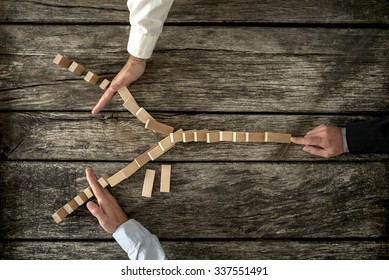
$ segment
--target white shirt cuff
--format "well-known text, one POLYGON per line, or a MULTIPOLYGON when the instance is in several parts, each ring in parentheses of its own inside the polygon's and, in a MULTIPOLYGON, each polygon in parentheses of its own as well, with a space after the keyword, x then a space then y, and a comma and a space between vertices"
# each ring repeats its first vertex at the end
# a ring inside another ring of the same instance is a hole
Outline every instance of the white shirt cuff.
POLYGON ((165 254, 161 246, 157 237, 149 232, 148 230, 139 223, 133 219, 131 219, 119 226, 117 230, 113 234, 113 236, 118 243, 128 255, 131 260, 162 260, 166 259, 165 254))
POLYGON ((131 27, 131 29, 127 48, 128 52, 133 56, 143 59, 148 59, 150 58, 152 54, 159 37, 160 36, 149 35, 151 34, 145 34, 140 31, 135 28, 137 27, 131 27))
POLYGON ((343 152, 346 153, 350 152, 348 146, 346 134, 346 128, 344 128, 346 127, 342 128, 343 145, 343 152))

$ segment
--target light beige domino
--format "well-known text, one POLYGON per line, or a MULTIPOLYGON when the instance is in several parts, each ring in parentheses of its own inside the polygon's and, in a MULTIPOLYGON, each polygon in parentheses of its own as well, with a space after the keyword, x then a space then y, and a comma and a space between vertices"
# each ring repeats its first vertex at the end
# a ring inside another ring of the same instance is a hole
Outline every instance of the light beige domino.
POLYGON ((84 80, 91 84, 96 85, 100 78, 99 76, 90 71, 89 71, 84 78, 84 80))
POLYGON ((264 137, 265 142, 282 143, 290 143, 291 134, 275 133, 269 132, 265 132, 265 137, 264 137))
POLYGON ((109 80, 105 79, 100 83, 99 87, 103 90, 105 90, 103 91, 107 90, 110 85, 111 82, 109 80))
POLYGON ((135 116, 143 123, 146 124, 147 120, 150 119, 155 119, 142 107, 136 112, 135 116))
POLYGON ((107 179, 108 182, 111 187, 114 187, 115 186, 125 179, 126 179, 126 177, 121 170, 115 174, 107 179))
POLYGON ((166 136, 167 135, 168 135, 174 131, 174 128, 165 124, 160 123, 156 121, 153 119, 149 119, 146 121, 145 128, 146 128, 155 132, 161 133, 162 134, 166 136))
POLYGON ((220 131, 219 136, 220 136, 219 140, 221 141, 225 141, 232 142, 233 140, 233 132, 231 131, 220 131))
POLYGON ((170 188, 171 172, 171 165, 162 165, 161 168, 161 175, 160 188, 160 192, 170 192, 170 188))
POLYGON ((107 188, 105 187, 109 186, 109 182, 108 184, 107 179, 110 177, 107 175, 103 175, 102 177, 98 179, 99 184, 104 188, 107 188))
POLYGON ((121 170, 125 176, 127 178, 134 174, 134 173, 140 169, 140 168, 136 162, 134 161, 132 162, 124 168, 121 170))
POLYGON ((152 193, 153 186, 155 177, 155 170, 147 169, 146 172, 143 187, 142 192, 142 196, 147 197, 151 197, 152 193))
POLYGON ((128 100, 130 98, 135 101, 135 99, 127 87, 123 87, 119 89, 118 92, 124 102, 128 100))
POLYGON ((71 60, 65 57, 60 54, 57 54, 53 61, 56 64, 62 67, 63 68, 68 68, 70 66, 71 62, 71 60))
POLYGON ((68 70, 74 74, 74 75, 79 76, 83 74, 85 70, 85 67, 81 65, 76 62, 72 62, 68 69, 68 70))
POLYGON ((149 151, 148 152, 149 157, 150 157, 152 161, 153 159, 153 161, 159 157, 163 154, 164 154, 164 152, 158 144, 157 146, 152 149, 149 151))

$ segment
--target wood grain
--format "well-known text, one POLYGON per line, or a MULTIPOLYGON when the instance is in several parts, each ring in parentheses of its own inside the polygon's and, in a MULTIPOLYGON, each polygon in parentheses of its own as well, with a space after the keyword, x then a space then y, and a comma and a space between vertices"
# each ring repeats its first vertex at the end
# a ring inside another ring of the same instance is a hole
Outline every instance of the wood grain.
MULTIPOLYGON (((347 0, 341 2, 333 0, 327 1, 320 1, 314 0, 306 1, 290 0, 286 6, 284 1, 279 0, 265 1, 229 0, 221 2, 216 1, 189 0, 185 1, 175 1, 167 19, 167 23, 183 22, 196 23, 212 22, 263 23, 369 23, 388 23, 388 3, 384 0, 357 1, 347 0)), ((37 1, 29 0, 19 1, 3 0, 0 16, 0 21, 11 22, 39 22, 50 23, 54 22, 77 23, 91 22, 102 23, 128 23, 129 13, 126 6, 126 1, 117 0, 101 3, 90 0, 67 1, 63 0, 41 0, 37 1)))
MULTIPOLYGON (((1 158, 9 160, 83 160, 106 161, 123 161, 130 162, 162 140, 161 136, 145 129, 139 121, 129 113, 104 113, 94 117, 89 113, 78 113, 74 112, 64 113, 16 112, 14 113, 0 113, 0 152, 1 158)), ((212 130, 261 132, 265 131, 283 133, 290 133, 294 136, 305 135, 306 132, 323 123, 339 126, 344 126, 347 122, 361 120, 367 117, 359 116, 277 115, 249 114, 159 114, 154 114, 156 120, 176 128, 182 128, 186 130, 206 128, 212 130)), ((293 161, 328 161, 326 159, 310 155, 302 151, 302 147, 294 144, 258 143, 222 143, 180 143, 160 157, 157 161, 293 161)), ((363 155, 345 154, 330 160, 339 161, 381 160, 388 159, 388 155, 371 154, 363 155)))
MULTIPOLYGON (((280 260, 332 259, 347 260, 375 260, 388 258, 388 243, 384 241, 295 241, 260 240, 254 241, 232 241, 228 240, 214 241, 166 241, 162 240, 161 244, 170 261, 176 259, 191 260, 201 259, 205 260, 209 259, 230 260, 267 260, 271 259, 280 260)), ((52 259, 71 260, 78 259, 97 260, 101 259, 110 260, 128 259, 127 255, 116 242, 112 241, 87 242, 85 241, 57 241, 53 242, 47 241, 0 241, 0 259, 35 260, 48 260, 52 259)))
MULTIPOLYGON (((236 28, 230 27, 184 27, 166 27, 148 64, 146 72, 130 89, 140 106, 150 111, 199 112, 239 112, 326 113, 387 112, 389 107, 388 92, 388 65, 389 31, 384 29, 269 28, 249 27, 236 28)), ((111 80, 122 67, 128 55, 126 51, 128 28, 119 26, 42 26, 7 25, 1 27, 5 39, 0 41, 1 58, 0 73, 0 110, 21 110, 90 111, 100 97, 102 89, 87 83, 51 62, 58 52, 78 62, 101 77, 111 80)), ((125 111, 120 98, 115 97, 114 102, 105 110, 114 111, 125 111)))
MULTIPOLYGON (((173 239, 186 238, 194 239, 247 238, 342 238, 387 238, 389 167, 388 163, 249 163, 245 162, 229 163, 172 163, 172 177, 170 194, 155 192, 152 198, 141 197, 145 168, 158 170, 155 180, 160 181, 160 163, 149 163, 130 178, 115 186, 111 191, 127 214, 140 222, 153 233, 163 239, 173 239)), ((111 236, 101 229, 96 219, 82 206, 69 216, 60 224, 55 224, 51 217, 52 213, 80 192, 87 185, 84 169, 89 166, 98 174, 112 174, 117 170, 124 167, 124 163, 54 162, 3 162, 0 166, 0 212, 0 230, 3 239, 61 239, 78 240, 111 239, 111 236)))

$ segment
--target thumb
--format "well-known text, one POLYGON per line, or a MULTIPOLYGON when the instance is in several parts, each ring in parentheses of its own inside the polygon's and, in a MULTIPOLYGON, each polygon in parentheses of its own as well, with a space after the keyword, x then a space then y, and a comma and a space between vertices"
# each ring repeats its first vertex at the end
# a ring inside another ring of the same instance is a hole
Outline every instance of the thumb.
POLYGON ((88 205, 86 205, 91 214, 99 220, 99 222, 103 219, 106 214, 103 211, 99 206, 94 203, 94 202, 91 201, 86 204, 88 205))

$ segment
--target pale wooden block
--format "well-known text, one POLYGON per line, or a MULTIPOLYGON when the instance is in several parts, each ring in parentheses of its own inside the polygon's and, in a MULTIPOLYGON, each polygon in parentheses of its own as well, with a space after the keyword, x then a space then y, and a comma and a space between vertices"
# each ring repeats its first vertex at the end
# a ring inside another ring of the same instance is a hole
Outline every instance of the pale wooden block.
POLYGON ((170 192, 170 188, 171 172, 171 165, 162 165, 161 168, 161 175, 160 188, 160 192, 170 192))
POLYGON ((159 157, 163 154, 164 154, 164 152, 158 144, 157 146, 152 149, 148 152, 149 157, 154 161, 155 159, 159 157))
POLYGON ((94 196, 92 191, 90 187, 86 187, 88 188, 84 189, 83 193, 84 191, 84 193, 88 199, 94 196))
POLYGON ((103 91, 107 90, 110 85, 111 82, 109 80, 105 79, 100 83, 99 87, 103 90, 105 90, 103 91))
POLYGON ((206 129, 202 129, 204 130, 199 130, 194 132, 194 142, 206 142, 207 140, 207 134, 208 130, 206 129))
POLYGON ((151 197, 152 193, 153 186, 155 177, 155 170, 147 169, 146 172, 143 186, 142 195, 142 196, 147 197, 151 197))
POLYGON ((142 107, 135 113, 137 114, 135 114, 138 119, 143 123, 146 124, 147 120, 150 119, 155 119, 142 107))
POLYGON ((127 101, 129 98, 135 101, 135 99, 127 87, 123 87, 118 90, 118 91, 120 95, 123 100, 123 101, 127 101))
POLYGON ((54 220, 56 223, 60 223, 62 220, 57 213, 54 213, 52 216, 54 220))
POLYGON ((112 176, 107 179, 108 182, 111 187, 113 187, 118 184, 125 179, 126 179, 126 176, 122 173, 124 172, 120 171, 118 172, 112 176))
POLYGON ((282 143, 290 143, 291 134, 275 133, 269 132, 265 132, 265 142, 282 143))
POLYGON ((72 199, 72 200, 68 202, 68 204, 72 209, 73 211, 77 209, 79 206, 77 202, 76 203, 75 199, 72 199))
POLYGON ((140 108, 138 104, 137 105, 136 101, 130 98, 129 98, 124 102, 123 106, 132 114, 137 117, 136 114, 140 108))
POLYGON ((56 211, 52 216, 56 223, 58 223, 62 221, 67 215, 68 217, 68 212, 62 207, 56 211))
POLYGON ((211 132, 207 132, 207 143, 210 143, 219 142, 220 137, 219 132, 221 131, 209 131, 211 132))
POLYGON ((80 192, 82 193, 79 193, 78 197, 80 197, 80 198, 84 203, 88 201, 89 199, 85 193, 84 192, 80 192))
POLYGON ((69 204, 65 204, 63 207, 65 211, 69 214, 70 214, 74 211, 70 206, 69 204))
POLYGON ((189 130, 187 131, 183 131, 182 134, 182 141, 185 143, 193 142, 194 140, 194 134, 195 130, 189 130))
POLYGON ((81 198, 80 195, 79 195, 74 198, 74 199, 79 206, 80 206, 85 203, 84 202, 81 198))
POLYGON ((145 128, 152 130, 152 131, 160 133, 166 136, 167 135, 168 135, 174 131, 174 128, 165 124, 160 123, 156 121, 153 119, 149 119, 146 121, 145 128))
POLYGON ((183 130, 181 129, 180 129, 173 133, 170 133, 170 139, 171 143, 176 143, 181 142, 183 141, 182 134, 183 130))
POLYGON ((132 162, 123 169, 121 170, 126 177, 127 178, 134 174, 134 173, 140 169, 140 168, 136 162, 134 161, 132 162))
POLYGON ((233 132, 231 131, 220 131, 219 138, 220 141, 227 141, 232 142, 233 140, 233 132))
POLYGON ((158 144, 164 152, 169 150, 176 145, 170 141, 170 137, 165 137, 165 138, 158 143, 158 144))
POLYGON ((148 154, 148 151, 144 152, 144 153, 140 155, 134 160, 139 167, 139 168, 143 166, 151 160, 151 159, 148 154))
POLYGON ((110 177, 107 175, 103 175, 102 177, 98 179, 98 181, 101 186, 101 187, 105 188, 110 185, 109 184, 109 182, 108 184, 107 179, 110 177))
POLYGON ((256 143, 266 142, 265 141, 265 133, 251 133, 250 131, 249 136, 249 142, 256 143))
POLYGON ((56 64, 64 68, 68 68, 70 66, 71 62, 71 60, 65 57, 60 54, 57 54, 53 61, 56 64))
POLYGON ((233 132, 233 142, 245 142, 246 138, 246 133, 244 132, 233 132))
POLYGON ((100 78, 99 76, 90 71, 89 71, 84 78, 84 80, 94 85, 96 85, 100 78))
POLYGON ((78 76, 82 75, 85 70, 85 67, 75 62, 72 62, 68 69, 71 72, 75 75, 78 76))

